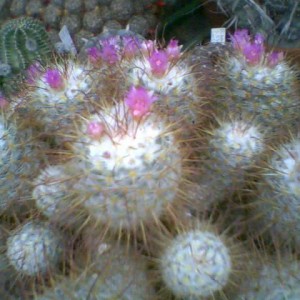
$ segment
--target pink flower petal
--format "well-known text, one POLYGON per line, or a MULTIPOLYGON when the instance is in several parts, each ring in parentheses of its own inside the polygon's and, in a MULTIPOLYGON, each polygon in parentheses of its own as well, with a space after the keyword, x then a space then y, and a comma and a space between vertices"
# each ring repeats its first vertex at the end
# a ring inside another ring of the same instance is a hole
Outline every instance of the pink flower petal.
POLYGON ((166 53, 167 53, 169 59, 171 60, 175 60, 179 58, 181 53, 180 54, 181 48, 183 46, 178 46, 178 40, 172 39, 171 39, 166 49, 166 53))
POLYGON ((135 117, 141 117, 148 113, 150 111, 151 105, 152 103, 158 99, 157 97, 153 96, 153 92, 151 92, 147 90, 143 87, 136 87, 132 86, 127 94, 125 98, 125 103, 129 108, 132 113, 135 117))
POLYGON ((157 76, 163 76, 166 72, 169 66, 169 59, 167 53, 163 50, 157 50, 152 53, 148 59, 148 60, 150 64, 152 73, 157 76))
POLYGON ((104 125, 102 123, 98 122, 90 122, 88 125, 87 129, 87 133, 91 138, 96 139, 100 138, 103 135, 104 131, 104 125))
POLYGON ((45 80, 49 85, 52 89, 59 89, 63 88, 64 84, 63 78, 59 70, 55 69, 48 69, 44 75, 45 80))
POLYGON ((88 59, 93 63, 94 63, 98 62, 101 57, 100 53, 102 53, 99 51, 101 50, 96 47, 90 47, 92 48, 88 48, 87 51, 88 59))

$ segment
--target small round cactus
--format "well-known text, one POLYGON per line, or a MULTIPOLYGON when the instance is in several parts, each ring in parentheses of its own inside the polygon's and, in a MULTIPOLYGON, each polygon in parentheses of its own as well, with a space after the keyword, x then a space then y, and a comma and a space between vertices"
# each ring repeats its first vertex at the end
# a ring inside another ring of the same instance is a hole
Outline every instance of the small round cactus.
POLYGON ((295 300, 299 299, 300 295, 300 263, 296 258, 284 253, 284 255, 279 258, 274 256, 268 257, 262 261, 260 260, 256 260, 256 272, 243 281, 235 294, 230 297, 230 299, 237 300, 263 300, 267 299, 278 300, 284 299, 295 300))
POLYGON ((26 69, 33 61, 39 61, 42 63, 49 59, 52 50, 49 38, 43 25, 40 21, 30 18, 24 17, 26 18, 14 19, 9 21, 3 25, 0 31, 0 61, 10 66, 13 73, 18 73, 26 69))
POLYGON ((11 265, 15 268, 15 270, 25 275, 31 276, 35 276, 46 273, 48 271, 56 267, 63 257, 64 245, 63 237, 58 231, 51 228, 49 224, 40 222, 28 222, 20 227, 9 236, 7 242, 7 256, 11 265))
POLYGON ((197 178, 197 188, 195 192, 203 208, 207 208, 228 197, 232 196, 232 194, 240 189, 244 185, 245 177, 249 169, 254 166, 264 149, 264 136, 260 129, 253 124, 242 121, 227 121, 225 122, 219 122, 219 126, 211 130, 208 137, 208 150, 205 157, 201 162, 202 171, 197 178))
POLYGON ((163 280, 168 289, 177 297, 182 297, 192 299, 196 299, 213 295, 217 291, 221 290, 227 285, 232 269, 231 255, 229 250, 219 236, 208 231, 204 231, 195 229, 177 235, 168 247, 167 246, 161 258, 160 268, 163 280))
POLYGON ((53 222, 57 222, 61 225, 65 225, 69 227, 79 223, 79 222, 83 223, 81 216, 83 217, 83 211, 79 208, 78 204, 73 203, 76 198, 76 194, 71 192, 73 183, 73 179, 66 176, 64 166, 56 165, 54 166, 49 166, 41 172, 39 176, 34 181, 34 187, 32 195, 38 209, 53 222))
MULTIPOLYGON (((298 233, 300 229, 299 212, 300 195, 299 180, 300 176, 299 172, 300 168, 300 142, 298 138, 292 141, 281 145, 272 155, 267 164, 266 171, 262 173, 263 178, 258 184, 258 194, 253 206, 253 215, 259 215, 255 222, 256 226, 254 226, 258 232, 265 231, 271 235, 273 241, 282 244, 291 244, 297 247, 300 245, 300 239, 298 233)), ((253 229, 252 222, 250 222, 251 227, 253 229)))

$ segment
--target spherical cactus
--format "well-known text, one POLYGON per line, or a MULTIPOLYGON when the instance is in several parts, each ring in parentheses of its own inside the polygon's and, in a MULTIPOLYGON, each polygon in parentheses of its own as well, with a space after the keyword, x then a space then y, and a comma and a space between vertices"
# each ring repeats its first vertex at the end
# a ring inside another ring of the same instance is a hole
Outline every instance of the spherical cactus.
POLYGON ((273 256, 263 260, 256 260, 256 272, 248 277, 239 287, 237 292, 229 298, 231 299, 236 300, 263 300, 267 299, 278 300, 284 299, 295 300, 299 299, 300 295, 300 262, 294 257, 285 254, 284 256, 280 258, 273 256))
POLYGON ((264 46, 264 37, 260 34, 256 34, 252 40, 247 30, 237 30, 232 37, 233 55, 231 54, 223 60, 223 69, 226 80, 228 79, 228 83, 224 83, 226 87, 227 93, 226 99, 224 102, 224 94, 217 102, 220 108, 232 113, 244 115, 250 120, 254 120, 271 133, 277 132, 283 128, 295 128, 299 117, 299 107, 297 104, 299 100, 297 89, 297 79, 296 72, 285 62, 282 52, 267 52, 264 46))
POLYGON ((274 242, 281 244, 286 244, 291 243, 298 247, 300 244, 300 239, 298 233, 300 229, 299 212, 300 194, 299 183, 300 173, 299 175, 300 157, 300 143, 299 139, 294 139, 293 141, 283 144, 275 150, 268 162, 264 172, 262 180, 258 184, 258 194, 253 206, 253 216, 260 216, 255 218, 255 224, 250 223, 250 227, 256 229, 256 231, 269 234, 274 242))
POLYGON ((64 242, 61 233, 51 227, 49 224, 40 222, 27 222, 15 231, 11 233, 7 241, 7 256, 11 265, 19 272, 24 275, 35 276, 43 274, 52 269, 57 267, 63 256, 64 246, 64 242))
POLYGON ((14 19, 9 21, 3 25, 0 31, 0 61, 10 66, 13 73, 18 73, 23 70, 24 70, 34 61, 44 62, 49 59, 49 55, 51 55, 51 45, 47 34, 43 26, 39 21, 32 18, 21 18, 19 19, 14 19))
POLYGON ((183 168, 183 159, 179 142, 174 135, 170 126, 159 114, 150 111, 152 102, 157 100, 153 93, 142 87, 132 87, 123 101, 113 106, 109 105, 97 114, 93 115, 84 122, 76 133, 78 139, 73 145, 73 149, 77 163, 68 173, 75 174, 73 169, 77 167, 77 172, 81 178, 75 187, 81 195, 82 203, 99 222, 109 224, 114 229, 123 228, 132 229, 139 225, 161 215, 166 207, 174 201, 182 178, 183 168))
POLYGON ((55 166, 49 166, 41 172, 39 176, 34 181, 34 187, 32 195, 38 209, 53 222, 57 222, 61 225, 65 225, 68 227, 78 224, 83 224, 84 211, 79 207, 78 203, 74 203, 74 199, 76 199, 76 194, 72 192, 72 186, 74 183, 72 179, 66 176, 64 166, 57 165, 55 166))
POLYGON ((86 108, 86 95, 91 89, 93 80, 92 76, 87 72, 90 70, 72 59, 50 65, 44 69, 40 64, 34 63, 26 70, 27 74, 27 81, 25 85, 25 95, 18 96, 13 98, 14 105, 18 110, 25 107, 26 114, 33 113, 33 120, 41 125, 44 133, 50 134, 55 132, 59 138, 60 133, 58 132, 62 127, 66 136, 67 134, 67 128, 78 113, 82 113, 86 108))
POLYGON ((247 170, 254 166, 264 149, 264 136, 260 129, 253 124, 242 121, 227 121, 225 122, 219 122, 218 126, 210 131, 208 137, 208 147, 206 155, 201 159, 202 171, 197 178, 198 187, 197 188, 197 196, 202 206, 208 207, 230 196, 237 191, 243 186, 247 170))
POLYGON ((161 261, 160 266, 163 282, 172 293, 178 298, 199 299, 206 297, 211 296, 216 292, 221 290, 228 284, 230 276, 232 272, 232 261, 230 251, 219 236, 209 231, 199 229, 195 229, 177 235, 173 241, 166 247, 163 254, 160 258, 161 261))

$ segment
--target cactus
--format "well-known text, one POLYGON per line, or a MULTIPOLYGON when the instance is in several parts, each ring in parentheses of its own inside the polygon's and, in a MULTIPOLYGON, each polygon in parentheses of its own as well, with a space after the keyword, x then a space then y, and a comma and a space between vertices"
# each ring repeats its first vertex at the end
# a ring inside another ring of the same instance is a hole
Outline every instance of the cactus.
POLYGON ((201 171, 195 179, 196 184, 194 190, 191 190, 191 200, 196 198, 199 203, 199 207, 204 210, 210 209, 221 201, 230 198, 244 186, 245 180, 249 170, 256 165, 265 147, 264 135, 258 127, 253 124, 248 124, 243 121, 236 121, 226 121, 221 122, 206 134, 207 145, 207 149, 201 153, 201 159, 199 165, 201 171))
POLYGON ((48 133, 56 132, 60 144, 64 140, 60 135, 60 129, 64 127, 64 134, 67 135, 67 127, 72 123, 75 116, 83 111, 88 109, 85 104, 85 94, 91 91, 94 78, 88 73, 89 69, 71 59, 65 62, 49 64, 44 68, 38 63, 33 64, 26 70, 27 78, 25 85, 25 89, 26 93, 20 97, 16 97, 13 105, 26 109, 26 115, 30 114, 34 115, 35 122, 39 124, 43 132, 48 133))
POLYGON ((31 192, 31 188, 30 181, 38 174, 41 161, 43 157, 40 151, 43 147, 43 143, 35 141, 33 130, 20 128, 17 124, 17 120, 12 117, 9 117, 8 114, 3 111, 0 117, 0 147, 1 151, 0 160, 0 191, 1 195, 0 208, 1 213, 8 209, 12 209, 16 203, 18 207, 27 202, 25 200, 31 192))
POLYGON ((125 107, 124 103, 109 107, 98 114, 93 115, 80 126, 75 134, 77 140, 72 147, 76 164, 70 162, 64 171, 71 176, 78 175, 79 179, 74 188, 79 194, 80 201, 100 223, 110 223, 111 228, 133 228, 142 222, 146 222, 150 219, 161 214, 165 206, 174 201, 181 177, 182 171, 182 159, 179 145, 171 131, 167 133, 167 124, 161 120, 159 115, 152 113, 146 117, 142 115, 148 112, 148 106, 156 98, 144 88, 133 88, 129 92, 125 100, 130 106, 133 101, 133 111, 125 107), (134 105, 137 99, 141 101, 149 101, 149 103, 143 103, 141 107, 134 105))
POLYGON ((35 201, 36 207, 53 222, 64 226, 68 228, 77 228, 79 224, 83 224, 86 217, 83 211, 74 201, 77 197, 75 193, 70 192, 74 183, 72 179, 67 177, 66 178, 64 166, 55 165, 57 166, 49 166, 41 172, 39 176, 35 180, 33 186, 34 186, 32 196, 35 201))
POLYGON ((37 222, 29 222, 24 224, 9 236, 7 242, 7 256, 11 265, 20 273, 31 276, 36 276, 44 273, 56 267, 63 257, 64 246, 63 245, 63 237, 57 230, 53 230, 47 223, 37 222))
POLYGON ((257 233, 268 233, 268 236, 271 236, 272 242, 285 245, 288 244, 299 246, 300 242, 298 231, 300 229, 299 214, 299 203, 300 199, 299 180, 299 171, 300 143, 299 139, 294 139, 293 141, 283 144, 274 151, 266 166, 266 170, 262 175, 262 179, 258 184, 258 192, 256 201, 254 202, 252 214, 260 216, 256 219, 254 228, 257 233), (287 236, 286 232, 290 233, 287 236))
POLYGON ((232 114, 240 115, 248 120, 253 120, 271 134, 278 133, 278 129, 287 128, 294 131, 299 119, 299 112, 297 86, 297 74, 287 63, 284 59, 283 53, 277 52, 266 52, 264 45, 264 37, 260 34, 256 34, 252 40, 247 30, 237 30, 231 38, 234 52, 224 59, 223 64, 223 70, 225 77, 230 83, 224 83, 226 88, 225 95, 228 99, 224 102, 224 92, 216 104, 216 105, 232 114))
POLYGON ((230 299, 237 300, 256 300, 275 299, 273 300, 286 299, 295 300, 299 298, 300 294, 299 284, 300 282, 300 264, 295 255, 289 255, 288 253, 284 253, 281 257, 269 256, 265 258, 256 259, 252 262, 255 264, 256 270, 255 274, 251 274, 245 281, 243 281, 236 293, 230 297, 230 299))
MULTIPOLYGON (((241 248, 235 239, 229 238, 228 234, 219 233, 218 224, 212 224, 208 221, 193 217, 181 217, 182 224, 175 223, 171 229, 162 233, 158 233, 153 240, 154 248, 153 247, 155 265, 155 269, 163 283, 160 293, 162 299, 167 299, 170 293, 177 299, 214 299, 220 295, 226 295, 231 290, 231 286, 236 284, 238 279, 235 273, 239 270, 245 273, 246 269, 241 259, 241 248)), ((219 218, 218 223, 222 223, 219 218)))
POLYGON ((231 259, 228 251, 219 238, 208 232, 194 231, 178 236, 166 251, 162 258, 162 276, 165 283, 170 290, 178 297, 206 297, 211 295, 216 291, 221 289, 227 284, 231 268, 231 259))
POLYGON ((94 252, 86 270, 81 270, 71 276, 61 279, 51 288, 45 291, 45 293, 35 298, 35 300, 51 300, 49 299, 76 300, 85 299, 89 297, 96 300, 116 299, 127 300, 150 300, 154 299, 154 292, 146 274, 146 266, 145 262, 141 256, 137 254, 128 254, 127 248, 111 244, 102 243, 97 245, 97 251, 94 252))
POLYGON ((16 74, 26 69, 32 62, 37 61, 43 62, 47 60, 51 54, 51 50, 50 41, 46 32, 42 24, 37 20, 30 18, 22 18, 9 21, 2 26, 0 32, 0 62, 9 66, 13 74, 16 74))

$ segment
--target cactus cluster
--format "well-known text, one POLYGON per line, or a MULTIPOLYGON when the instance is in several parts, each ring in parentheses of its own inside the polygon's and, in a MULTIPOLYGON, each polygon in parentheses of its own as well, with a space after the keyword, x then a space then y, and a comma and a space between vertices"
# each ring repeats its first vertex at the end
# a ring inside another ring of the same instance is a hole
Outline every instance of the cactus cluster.
MULTIPOLYGON (((246 30, 236 31, 224 48, 210 45, 184 51, 175 38, 166 43, 146 39, 129 31, 108 31, 90 41, 79 56, 55 56, 45 65, 35 61, 25 70, 26 78, 19 82, 20 92, 7 99, 1 95, 0 142, 0 205, 0 244, 0 275, 12 271, 7 280, 12 287, 5 290, 6 298, 30 300, 70 299, 122 299, 126 300, 155 299, 249 299, 279 299, 287 295, 292 299, 300 298, 297 249, 299 245, 298 231, 300 142, 298 137, 299 107, 297 72, 286 60, 283 53, 266 51, 262 34, 251 37, 246 30), (268 256, 258 268, 252 258, 253 246, 259 260, 268 256), (214 47, 227 50, 219 55, 214 47), (280 285, 282 277, 289 286, 280 285), (279 252, 283 261, 278 261, 279 252)), ((81 1, 64 1, 76 12, 81 1)))

